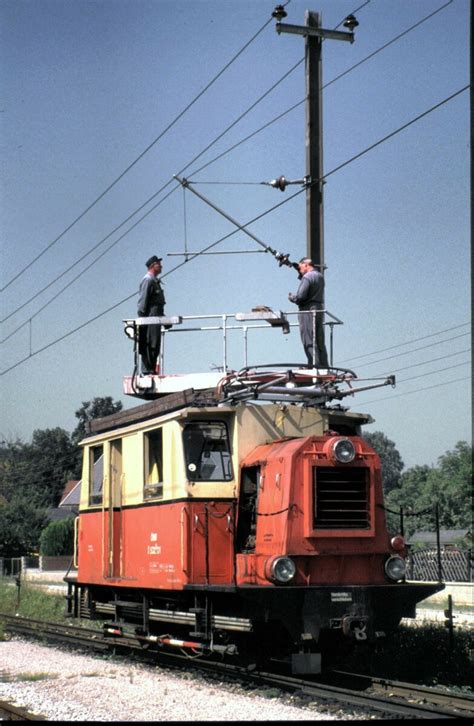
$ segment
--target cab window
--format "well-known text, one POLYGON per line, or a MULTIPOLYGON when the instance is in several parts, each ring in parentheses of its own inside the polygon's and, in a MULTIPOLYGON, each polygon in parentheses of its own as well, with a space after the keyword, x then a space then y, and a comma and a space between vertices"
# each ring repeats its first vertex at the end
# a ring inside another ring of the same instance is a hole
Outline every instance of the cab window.
POLYGON ((89 449, 89 505, 101 505, 103 501, 103 445, 94 446, 89 449))
POLYGON ((230 481, 233 477, 230 446, 227 425, 223 422, 195 422, 185 425, 183 432, 183 440, 187 478, 192 481, 230 481))
POLYGON ((144 438, 145 471, 144 472, 144 499, 155 498, 163 498, 163 445, 162 428, 145 433, 144 438))

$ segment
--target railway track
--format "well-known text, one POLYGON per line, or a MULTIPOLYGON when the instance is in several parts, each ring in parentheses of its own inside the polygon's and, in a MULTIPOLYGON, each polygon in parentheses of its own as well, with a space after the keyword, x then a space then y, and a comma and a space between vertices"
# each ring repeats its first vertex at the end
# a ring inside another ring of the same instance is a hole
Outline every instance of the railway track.
POLYGON ((47 720, 45 717, 39 714, 35 714, 23 708, 9 702, 0 700, 0 720, 5 721, 14 721, 47 720))
MULTIPOLYGON (((474 718, 474 697, 467 695, 458 695, 445 690, 341 671, 332 671, 321 678, 309 680, 223 663, 192 659, 184 655, 157 650, 144 649, 143 644, 133 638, 107 639, 96 629, 80 627, 16 617, 0 613, 0 620, 5 623, 5 629, 18 634, 65 643, 71 646, 102 652, 113 651, 124 655, 128 652, 140 653, 144 660, 150 661, 150 656, 154 663, 193 668, 255 685, 274 688, 313 700, 342 704, 388 715, 393 715, 404 718, 423 718, 427 719, 442 718, 474 718)), ((45 720, 36 716, 34 720, 45 720)))

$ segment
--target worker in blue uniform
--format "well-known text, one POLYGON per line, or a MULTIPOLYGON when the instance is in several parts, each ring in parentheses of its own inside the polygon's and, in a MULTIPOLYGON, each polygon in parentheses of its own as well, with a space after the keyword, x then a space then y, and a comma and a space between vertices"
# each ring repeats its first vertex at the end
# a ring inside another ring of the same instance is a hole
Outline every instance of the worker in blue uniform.
MULTIPOLYGON (((147 272, 139 285, 138 317, 163 316, 165 301, 164 293, 158 277, 162 270, 162 259, 154 255, 146 261, 147 272)), ((138 350, 141 357, 141 373, 145 375, 156 373, 158 359, 161 347, 161 325, 144 325, 139 328, 138 350)))
POLYGON ((328 369, 328 359, 324 336, 324 312, 313 315, 302 311, 324 311, 324 276, 315 269, 315 265, 310 258, 305 257, 300 260, 298 266, 300 277, 300 283, 296 293, 289 293, 288 297, 290 301, 298 305, 298 309, 303 313, 298 315, 301 339, 307 358, 309 367, 328 369))

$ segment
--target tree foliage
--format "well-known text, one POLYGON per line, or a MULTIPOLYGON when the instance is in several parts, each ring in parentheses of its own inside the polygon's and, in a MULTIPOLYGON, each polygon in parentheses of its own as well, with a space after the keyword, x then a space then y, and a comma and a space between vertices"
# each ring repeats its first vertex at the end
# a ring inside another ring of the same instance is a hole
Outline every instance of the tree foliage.
POLYGON ((49 508, 57 506, 63 492, 65 483, 70 476, 76 461, 76 449, 67 432, 59 427, 54 429, 34 430, 31 444, 24 444, 18 441, 11 443, 2 443, 0 450, 0 493, 8 502, 25 501, 39 508, 49 508))
POLYGON ((91 420, 113 414, 122 410, 123 404, 119 401, 114 402, 111 396, 105 397, 96 397, 91 401, 83 402, 81 408, 76 411, 75 415, 79 422, 76 427, 71 436, 73 442, 77 444, 86 436, 86 426, 91 420))
POLYGON ((84 403, 76 413, 79 423, 72 435, 60 427, 33 431, 31 443, 24 443, 19 440, 0 442, 0 556, 11 557, 32 554, 38 552, 41 531, 48 523, 48 510, 57 507, 63 493, 67 480, 80 477, 80 467, 81 451, 77 444, 85 431, 86 422, 98 417, 121 410, 122 403, 113 401, 110 396, 84 403))
POLYGON ((38 544, 41 533, 48 520, 46 510, 38 508, 26 500, 15 499, 17 500, 0 506, 0 556, 9 557, 18 557, 33 554, 38 551, 38 544))
POLYGON ((364 433, 364 438, 380 457, 382 468, 382 475, 383 489, 386 494, 397 487, 400 481, 400 477, 404 466, 401 456, 396 447, 395 443, 388 438, 385 434, 379 431, 369 433, 364 433))
POLYGON ((438 504, 440 527, 444 529, 472 529, 472 491, 472 446, 461 440, 452 450, 439 457, 437 467, 419 466, 413 467, 402 474, 399 486, 389 493, 385 501, 387 507, 393 511, 399 510, 403 506, 407 516, 405 521, 407 534, 411 535, 417 530, 435 531, 434 506, 438 504))
POLYGON ((40 540, 39 551, 41 555, 50 556, 59 556, 72 555, 74 550, 74 517, 70 517, 65 519, 53 521, 46 526, 41 533, 40 540))

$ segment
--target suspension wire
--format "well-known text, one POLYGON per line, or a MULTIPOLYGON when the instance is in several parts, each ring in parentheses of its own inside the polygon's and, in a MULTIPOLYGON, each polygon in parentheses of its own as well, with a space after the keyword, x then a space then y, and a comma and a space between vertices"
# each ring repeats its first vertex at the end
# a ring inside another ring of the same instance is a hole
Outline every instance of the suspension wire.
POLYGON ((423 340, 452 331, 470 324, 469 322, 466 322, 425 336, 420 337, 392 346, 365 354, 341 361, 341 363, 345 363, 356 360, 360 360, 362 358, 391 350, 398 348, 403 345, 406 345, 423 340))
POLYGON ((380 401, 389 400, 403 396, 424 391, 430 390, 436 388, 447 385, 451 385, 454 383, 467 380, 471 380, 471 376, 466 376, 457 379, 453 379, 446 382, 440 383, 434 385, 413 390, 414 391, 407 391, 403 393, 397 394, 379 399, 371 400, 365 402, 364 405, 372 404, 380 401))
MULTIPOLYGON (((160 200, 138 220, 110 245, 88 265, 63 287, 27 320, 31 320, 36 317, 69 287, 94 265, 118 243, 146 218, 150 214, 175 191, 179 188, 178 183, 167 195, 160 200)), ((27 323, 23 323, 11 333, 2 340, 0 344, 5 342, 27 323)), ((74 264, 68 271, 75 266, 74 264)), ((90 250, 88 254, 93 250, 90 250)), ((9 316, 10 318, 13 313, 9 316)), ((108 236, 112 234, 111 232, 108 236)))
POLYGON ((78 216, 73 221, 65 230, 53 240, 30 262, 13 277, 0 291, 1 293, 10 286, 26 269, 37 261, 55 244, 107 194, 145 155, 182 117, 210 88, 218 79, 237 59, 248 47, 263 31, 273 19, 270 17, 242 48, 237 53, 214 77, 205 87, 168 125, 114 181, 78 216))
POLYGON ((470 335, 470 332, 467 332, 433 343, 410 350, 389 356, 378 360, 365 363, 363 364, 366 366, 381 362, 413 353, 428 348, 443 344, 450 341, 463 337, 470 335))
MULTIPOLYGON (((0 320, 0 323, 3 323, 26 306, 60 279, 96 249, 122 226, 146 206, 151 201, 169 186, 171 179, 116 227, 110 233, 91 248, 81 257, 48 284, 4 318, 0 320)), ((267 128, 304 103, 306 98, 298 102, 263 126, 258 129, 223 152, 193 172, 190 175, 195 175, 236 148, 267 128)), ((322 90, 330 85, 344 75, 349 73, 392 43, 418 26, 449 5, 454 0, 448 0, 450 1, 397 36, 380 48, 362 60, 322 86, 322 90)), ((303 58, 294 66, 270 89, 253 104, 250 108, 228 127, 178 173, 180 174, 187 170, 202 155, 253 108, 272 90, 294 70, 305 59, 303 58)), ((53 301, 70 285, 67 285, 46 304, 53 301)), ((368 4, 371 0, 368 0, 352 12, 356 12, 368 4)), ((75 277, 69 284, 72 284, 79 278, 75 277)), ((7 288, 7 284, 0 292, 7 288)), ((95 259, 98 261, 102 255, 95 259)), ((336 28, 344 21, 341 21, 336 28)), ((114 245, 108 248, 109 251, 114 245)), ((145 219, 146 215, 140 219, 145 219)), ((91 265, 85 269, 90 269, 91 265)))
MULTIPOLYGON (((136 214, 142 209, 154 198, 169 185, 170 181, 154 194, 136 210, 125 220, 117 226, 117 227, 98 243, 92 247, 89 251, 57 277, 54 279, 47 285, 7 316, 0 321, 1 324, 6 321, 10 317, 20 310, 35 299, 35 298, 41 294, 59 279, 70 271, 74 266, 80 262, 99 246, 124 224, 132 218, 136 214)), ((305 60, 303 58, 299 61, 291 68, 265 93, 250 107, 237 119, 228 127, 217 137, 203 150, 190 162, 179 172, 181 174, 202 155, 223 136, 235 125, 260 102, 298 67, 305 60)), ((304 102, 303 100, 276 118, 271 121, 267 126, 274 122, 304 102)), ((240 52, 242 52, 257 36, 268 24, 271 20, 270 18, 267 22, 248 43, 240 52)), ((361 9, 370 2, 370 0, 366 0, 366 2, 364 3, 352 12, 356 12, 361 9)), ((61 236, 62 236, 72 227, 70 227, 62 233, 62 235, 52 242, 50 246, 54 245, 54 242, 59 240, 61 236)), ((203 94, 217 78, 217 76, 201 93, 203 94)), ((13 281, 12 279, 4 288, 0 289, 0 292, 3 292, 13 281)), ((199 98, 199 96, 181 113, 183 114, 187 109, 191 107, 195 101, 199 98)), ((223 73, 226 69, 238 56, 238 55, 220 72, 223 73)), ((244 140, 247 140, 257 133, 263 129, 259 129, 244 140)), ((292 0, 287 0, 287 2, 283 4, 284 8, 292 0)), ((45 250, 32 262, 34 262, 47 250, 45 250)), ((86 214, 87 212, 93 205, 90 206, 83 214, 82 216, 86 214)), ((77 221, 81 218, 79 216, 72 224, 71 226, 77 221)), ((337 28, 344 21, 342 21, 335 27, 337 28)), ((159 136, 152 145, 161 138, 159 136)), ((108 188, 111 189, 116 182, 108 188)), ((54 296, 51 301, 55 299, 58 296, 54 296)), ((71 281, 71 285, 72 284, 77 278, 71 281)), ((237 144, 237 146, 241 143, 243 143, 243 140, 237 144)), ((147 150, 145 150, 142 155, 146 153, 147 150)), ((102 194, 106 194, 108 190, 107 190, 102 194)), ((17 275, 18 277, 24 270, 17 275)), ((123 175, 128 171, 126 169, 123 175)), ((213 162, 209 162, 206 166, 211 163, 213 162)), ((227 150, 224 154, 229 152, 227 150)), ((167 131, 165 130, 162 135, 167 131)), ((128 168, 130 169, 133 164, 128 168)), ((96 200, 98 202, 100 198, 96 200)))
MULTIPOLYGON (((266 247, 263 242, 260 241, 245 228, 249 226, 279 208, 288 203, 304 192, 308 188, 319 184, 333 174, 342 169, 363 156, 421 119, 470 88, 468 84, 451 95, 414 118, 349 159, 335 167, 330 171, 324 174, 319 178, 312 181, 285 199, 243 224, 240 224, 228 217, 239 228, 217 242, 222 241, 238 231, 242 231, 266 247)), ((186 183, 191 192, 199 196, 211 206, 225 216, 223 212, 214 207, 213 203, 207 200, 194 189, 189 186, 189 178, 186 183)), ((269 246, 268 251, 274 252, 269 246)), ((174 176, 178 179, 178 174, 174 176)))
MULTIPOLYGON (((451 100, 469 88, 471 87, 467 85, 424 112, 394 131, 357 154, 350 159, 336 167, 319 179, 310 183, 313 185, 318 183, 367 153, 422 118, 451 100)), ((42 348, 3 371, 0 375, 3 375, 27 360, 31 357, 60 341, 118 307, 136 295, 136 291, 131 294, 112 306, 42 348)), ((163 278, 168 275, 173 273, 185 264, 201 254, 205 252, 236 233, 239 229, 232 231, 228 234, 204 248, 198 253, 194 254, 187 260, 180 263, 162 276, 163 278)), ((242 226, 242 231, 246 231, 243 228, 257 221, 290 201, 301 194, 306 189, 302 189, 265 211, 242 226)), ((139 219, 134 226, 135 226, 141 221, 139 219)))
POLYGON ((225 212, 219 208, 213 203, 190 186, 189 185, 186 179, 181 179, 176 174, 175 177, 182 185, 184 189, 188 189, 194 194, 222 216, 236 226, 241 231, 249 236, 266 250, 276 255, 275 251, 258 238, 257 236, 250 232, 242 225, 225 212))
POLYGON ((410 32, 447 7, 454 1, 452 0, 447 0, 449 1, 417 22, 404 31, 403 31, 357 63, 348 69, 344 71, 323 86, 325 88, 338 80, 350 72, 378 54, 410 32))
POLYGON ((398 379, 396 383, 402 383, 432 375, 459 367, 470 364, 470 361, 466 361, 461 363, 456 364, 443 368, 421 374, 404 379, 398 379))
MULTIPOLYGON (((454 369, 455 368, 470 364, 470 360, 459 363, 451 365, 447 367, 430 371, 414 376, 409 377, 404 379, 397 379, 396 381, 397 385, 401 383, 406 382, 417 379, 454 369)), ((380 373, 375 376, 368 379, 358 377, 357 380, 373 380, 379 377, 383 378, 385 374, 380 373)), ((412 366, 408 366, 405 368, 410 368, 419 365, 424 365, 422 364, 415 364, 412 366)), ((397 371, 391 371, 391 373, 395 373, 397 371)), ((449 355, 444 357, 450 357, 449 355)), ((433 359, 436 360, 441 360, 439 359, 433 359)))
MULTIPOLYGON (((140 211, 153 199, 171 184, 173 180, 169 180, 145 202, 103 239, 99 243, 95 244, 92 248, 66 270, 30 298, 1 320, 0 323, 3 323, 26 306, 68 272, 77 264, 85 258, 116 231, 140 211)), ((189 168, 193 164, 234 126, 241 120, 254 108, 280 83, 304 61, 301 59, 269 89, 259 98, 245 111, 216 137, 197 155, 183 168, 177 174, 181 174, 189 168)), ((149 213, 149 212, 140 219, 141 222, 149 213)), ((78 278, 76 277, 68 284, 71 284, 78 278)), ((115 245, 112 245, 107 249, 109 250, 115 245)), ((54 300, 56 296, 51 300, 54 300)))
MULTIPOLYGON (((395 370, 391 369, 389 373, 397 373, 408 369, 425 365, 430 363, 435 362, 456 356, 465 353, 471 353, 471 348, 466 349, 432 359, 409 365, 395 370)), ((384 373, 378 373, 377 376, 382 376, 387 375, 384 373)))
MULTIPOLYGON (((337 76, 326 83, 321 87, 321 91, 323 90, 373 57, 403 36, 407 34, 426 21, 438 12, 446 8, 454 0, 451 0, 441 7, 404 31, 370 54, 337 76)), ((191 172, 188 178, 192 177, 233 150, 273 124, 306 102, 306 97, 301 100, 264 125, 223 152, 201 167, 196 170, 191 172)))
POLYGON ((262 185, 264 182, 248 182, 216 181, 204 181, 198 180, 200 181, 193 181, 193 184, 206 185, 224 185, 228 186, 233 185, 262 185))

